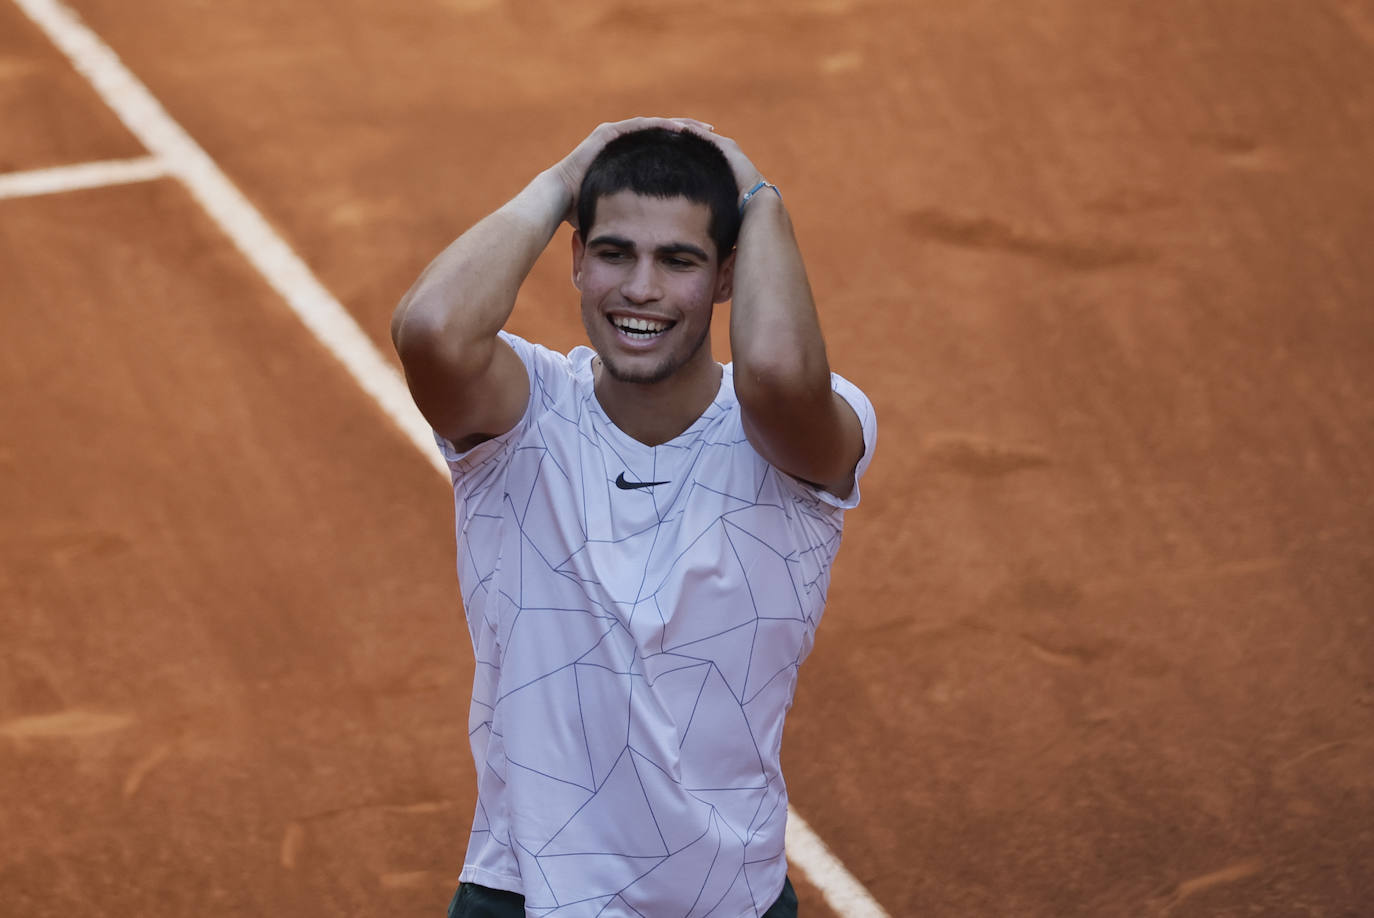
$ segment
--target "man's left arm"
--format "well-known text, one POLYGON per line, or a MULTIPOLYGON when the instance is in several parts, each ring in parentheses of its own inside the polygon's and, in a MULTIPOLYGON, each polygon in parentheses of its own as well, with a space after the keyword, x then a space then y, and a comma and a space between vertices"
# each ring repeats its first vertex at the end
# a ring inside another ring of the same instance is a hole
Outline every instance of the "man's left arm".
MULTIPOLYGON (((780 194, 765 186, 754 193, 745 204, 735 257, 730 334, 735 390, 741 408, 745 432, 753 447, 771 464, 844 500, 854 488, 854 472, 864 450, 863 431, 858 417, 845 399, 832 390, 830 372, 821 327, 792 225, 780 194)), ((732 140, 712 135, 731 163, 742 193, 754 187, 763 177, 732 140)))

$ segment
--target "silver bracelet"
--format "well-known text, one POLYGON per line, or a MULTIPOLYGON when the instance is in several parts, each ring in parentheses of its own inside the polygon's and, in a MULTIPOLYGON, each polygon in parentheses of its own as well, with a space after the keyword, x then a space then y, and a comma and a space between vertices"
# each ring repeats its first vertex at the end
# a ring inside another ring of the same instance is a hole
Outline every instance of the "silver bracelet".
POLYGON ((741 215, 751 199, 756 193, 765 188, 772 189, 781 199, 781 193, 777 186, 765 180, 761 180, 747 191, 743 196, 740 202, 739 208, 741 215))

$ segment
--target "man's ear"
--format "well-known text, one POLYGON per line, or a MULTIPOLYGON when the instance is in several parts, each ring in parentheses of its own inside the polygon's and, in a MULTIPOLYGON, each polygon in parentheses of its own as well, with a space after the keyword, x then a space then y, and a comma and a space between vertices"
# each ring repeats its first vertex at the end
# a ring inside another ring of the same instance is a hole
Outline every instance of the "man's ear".
POLYGON ((736 255, 736 251, 732 251, 721 263, 717 272, 716 285, 713 297, 713 302, 719 304, 731 299, 733 294, 733 275, 736 255))
POLYGON ((572 278, 573 286, 580 291, 580 281, 583 257, 585 253, 585 248, 580 231, 575 229, 571 237, 572 255, 572 278))

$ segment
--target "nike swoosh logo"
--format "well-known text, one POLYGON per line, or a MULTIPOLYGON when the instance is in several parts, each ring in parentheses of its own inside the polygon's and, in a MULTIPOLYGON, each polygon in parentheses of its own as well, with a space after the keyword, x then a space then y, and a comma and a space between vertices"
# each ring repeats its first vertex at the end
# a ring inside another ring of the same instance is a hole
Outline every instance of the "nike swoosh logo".
POLYGON ((659 481, 635 482, 626 480, 624 473, 620 473, 615 481, 615 485, 620 489, 625 490, 632 490, 653 487, 657 485, 662 485, 670 483, 669 481, 659 481))

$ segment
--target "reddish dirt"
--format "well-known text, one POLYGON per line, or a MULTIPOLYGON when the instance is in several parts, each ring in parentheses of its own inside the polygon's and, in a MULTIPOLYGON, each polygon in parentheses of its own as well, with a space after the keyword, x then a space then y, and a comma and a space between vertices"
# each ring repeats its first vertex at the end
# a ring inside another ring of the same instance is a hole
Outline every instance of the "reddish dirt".
POLYGON ((0 174, 99 159, 134 157, 146 153, 139 143, 103 104, 89 84, 47 40, 41 31, 10 2, 0 3, 0 111, 6 128, 0 132, 0 174))
MULTIPOLYGON (((828 615, 804 672, 783 755, 796 808, 893 915, 1364 915, 1374 899, 1374 265, 1374 2, 1359 0, 930 3, 736 0, 691 10, 544 0, 422 0, 397 11, 360 0, 288 4, 81 0, 74 5, 308 260, 382 347, 390 308, 433 253, 605 119, 641 112, 696 114, 736 137, 784 193, 798 224, 836 368, 869 391, 880 413, 880 447, 837 564, 828 615)), ((0 776, 0 898, 17 914, 440 914, 459 866, 472 800, 463 724, 470 662, 453 583, 451 512, 444 487, 172 181, 0 203, 0 424, 0 776)), ((20 14, 0 1, 0 124, 4 170, 140 154, 136 144, 20 14)), ((528 283, 512 327, 557 347, 581 341, 562 236, 528 283)), ((829 914, 803 882, 805 914, 829 914)))

